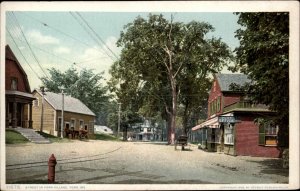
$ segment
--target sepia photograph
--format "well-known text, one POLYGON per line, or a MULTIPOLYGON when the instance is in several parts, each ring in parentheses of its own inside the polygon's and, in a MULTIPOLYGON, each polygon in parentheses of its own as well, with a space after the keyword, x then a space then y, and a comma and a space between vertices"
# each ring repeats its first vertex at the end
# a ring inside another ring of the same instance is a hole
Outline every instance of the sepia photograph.
POLYGON ((1 74, 0 95, 1 190, 195 190, 282 190, 299 189, 299 1, 115 1, 95 2, 1 2, 1 74))

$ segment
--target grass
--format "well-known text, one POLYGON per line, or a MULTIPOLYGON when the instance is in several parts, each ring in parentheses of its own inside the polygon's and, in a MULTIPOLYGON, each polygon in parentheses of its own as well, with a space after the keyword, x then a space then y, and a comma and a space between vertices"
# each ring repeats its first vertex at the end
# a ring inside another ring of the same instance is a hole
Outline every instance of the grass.
POLYGON ((67 142, 71 141, 70 139, 66 138, 57 137, 46 133, 44 132, 36 131, 37 133, 46 138, 52 142, 67 142))
POLYGON ((94 139, 97 140, 104 140, 115 141, 119 141, 117 137, 111 135, 103 134, 94 134, 94 139))
POLYGON ((23 136, 18 132, 11 129, 6 129, 5 134, 5 143, 8 144, 18 144, 25 143, 29 142, 29 140, 23 136))

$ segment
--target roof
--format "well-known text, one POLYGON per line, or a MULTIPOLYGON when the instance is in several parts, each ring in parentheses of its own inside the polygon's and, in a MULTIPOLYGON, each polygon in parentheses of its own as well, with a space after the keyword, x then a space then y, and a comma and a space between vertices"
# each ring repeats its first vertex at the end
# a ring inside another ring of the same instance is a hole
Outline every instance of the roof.
POLYGON ((9 46, 10 45, 6 45, 5 48, 5 59, 11 60, 15 62, 23 75, 25 84, 26 91, 29 93, 31 92, 30 89, 30 87, 26 72, 24 70, 18 60, 9 46))
POLYGON ((109 134, 113 134, 113 131, 109 128, 106 126, 94 125, 94 129, 96 133, 97 132, 109 134))
POLYGON ((33 95, 25 92, 16 91, 10 90, 5 90, 5 94, 8 95, 16 95, 24 97, 28 99, 34 100, 35 99, 33 95))
POLYGON ((223 91, 231 91, 230 88, 229 88, 232 83, 234 83, 241 86, 245 85, 246 83, 250 83, 251 81, 248 77, 247 75, 243 74, 223 74, 219 73, 215 75, 220 86, 222 92, 223 91))
MULTIPOLYGON (((70 96, 65 95, 64 98, 64 111, 78 113, 87 115, 91 115, 95 116, 95 114, 83 103, 79 100, 70 96)), ((62 95, 51 92, 45 92, 44 99, 51 105, 52 105, 55 110, 61 110, 62 108, 62 95)), ((40 95, 42 95, 41 92, 35 89, 40 95)))

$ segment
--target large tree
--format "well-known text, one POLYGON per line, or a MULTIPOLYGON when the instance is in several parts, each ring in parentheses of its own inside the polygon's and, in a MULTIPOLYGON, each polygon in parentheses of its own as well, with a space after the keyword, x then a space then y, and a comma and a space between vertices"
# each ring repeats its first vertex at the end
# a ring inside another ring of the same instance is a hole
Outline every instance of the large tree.
POLYGON ((88 107, 96 114, 96 123, 104 125, 108 124, 107 123, 107 108, 111 106, 109 106, 109 97, 107 94, 107 88, 101 84, 102 77, 103 79, 102 74, 96 74, 91 70, 83 69, 79 72, 73 67, 63 72, 54 68, 49 69, 50 77, 48 78, 42 78, 43 84, 47 90, 56 93, 61 93, 61 87, 65 87, 64 91, 66 94, 78 99, 84 103, 88 107))
MULTIPOLYGON (((137 17, 133 22, 125 26, 118 41, 117 45, 123 48, 121 54, 120 61, 116 62, 112 68, 111 72, 112 76, 111 84, 115 85, 119 83, 119 89, 116 89, 118 97, 121 94, 132 98, 142 94, 147 96, 147 103, 156 103, 154 109, 163 109, 162 113, 167 121, 168 127, 168 142, 173 144, 175 137, 175 131, 178 100, 182 87, 189 85, 193 86, 193 83, 187 84, 183 83, 189 71, 197 71, 194 80, 201 80, 207 78, 210 74, 221 70, 224 65, 229 61, 230 53, 228 46, 219 39, 213 38, 209 39, 206 34, 214 30, 210 24, 202 22, 193 21, 187 24, 180 22, 174 22, 172 17, 169 21, 161 15, 154 15, 150 14, 147 20, 141 17, 137 17)), ((200 89, 205 92, 208 89, 200 89)))
POLYGON ((281 12, 269 12, 267 13, 235 13, 239 16, 238 23, 243 27, 236 31, 236 36, 240 41, 240 46, 235 50, 237 55, 237 64, 233 71, 240 69, 240 71, 248 75, 253 82, 250 86, 248 90, 253 100, 254 101, 268 105, 270 109, 276 111, 277 113, 275 120, 280 125, 278 137, 280 147, 281 146, 288 146, 289 113, 289 30, 289 13, 281 12))

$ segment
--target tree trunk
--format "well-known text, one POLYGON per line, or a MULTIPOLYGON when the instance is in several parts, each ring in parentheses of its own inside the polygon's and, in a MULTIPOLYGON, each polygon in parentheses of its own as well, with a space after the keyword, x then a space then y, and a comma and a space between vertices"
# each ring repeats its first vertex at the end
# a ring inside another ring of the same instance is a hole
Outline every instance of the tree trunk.
POLYGON ((170 120, 170 133, 169 142, 170 144, 174 144, 175 142, 175 134, 176 122, 177 106, 177 96, 176 87, 176 83, 174 78, 173 77, 171 82, 172 86, 172 111, 170 113, 171 117, 170 115, 171 122, 170 120))

